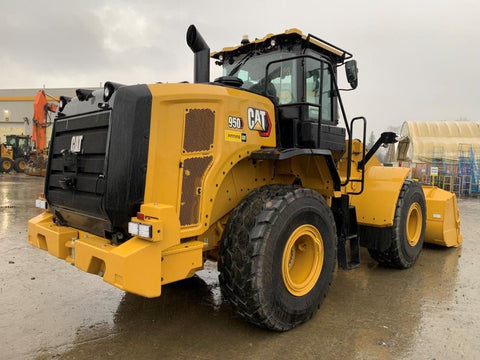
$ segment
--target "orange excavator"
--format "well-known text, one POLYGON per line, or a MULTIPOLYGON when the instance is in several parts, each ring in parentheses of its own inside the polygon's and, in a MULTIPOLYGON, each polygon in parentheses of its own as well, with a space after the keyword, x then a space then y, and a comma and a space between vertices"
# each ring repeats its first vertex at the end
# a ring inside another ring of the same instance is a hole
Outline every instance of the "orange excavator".
POLYGON ((39 90, 36 95, 34 101, 34 112, 32 122, 32 139, 33 149, 30 155, 30 159, 27 164, 25 171, 26 175, 41 176, 45 176, 46 170, 46 162, 48 151, 46 140, 46 132, 48 125, 47 119, 49 112, 55 113, 57 109, 57 105, 48 101, 47 96, 58 102, 56 98, 48 94, 43 90, 39 90))

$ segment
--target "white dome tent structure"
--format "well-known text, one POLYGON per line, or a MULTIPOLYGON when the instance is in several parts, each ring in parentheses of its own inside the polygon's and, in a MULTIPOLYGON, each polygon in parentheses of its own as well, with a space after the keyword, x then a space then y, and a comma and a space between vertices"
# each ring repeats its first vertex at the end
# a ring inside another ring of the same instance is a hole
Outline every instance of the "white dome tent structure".
POLYGON ((397 149, 397 160, 400 166, 412 168, 412 177, 426 183, 433 183, 438 186, 461 195, 480 194, 480 124, 466 121, 442 122, 414 122, 408 121, 403 123, 400 134, 400 138, 397 149))

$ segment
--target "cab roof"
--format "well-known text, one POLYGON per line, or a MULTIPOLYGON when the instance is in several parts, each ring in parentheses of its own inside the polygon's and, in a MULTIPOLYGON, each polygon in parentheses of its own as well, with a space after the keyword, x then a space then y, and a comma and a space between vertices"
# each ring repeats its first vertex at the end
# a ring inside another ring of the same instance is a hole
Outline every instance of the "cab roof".
POLYGON ((354 56, 350 53, 311 34, 305 35, 298 28, 286 29, 285 32, 278 34, 274 34, 270 33, 262 38, 236 46, 223 48, 222 50, 211 54, 211 58, 219 59, 220 55, 227 56, 233 56, 243 54, 253 50, 266 49, 271 49, 276 46, 286 46, 291 52, 296 44, 297 49, 299 44, 302 49, 309 49, 328 56, 337 63, 341 64, 347 59, 348 59, 354 56), (272 46, 272 40, 274 40, 276 45, 272 46))

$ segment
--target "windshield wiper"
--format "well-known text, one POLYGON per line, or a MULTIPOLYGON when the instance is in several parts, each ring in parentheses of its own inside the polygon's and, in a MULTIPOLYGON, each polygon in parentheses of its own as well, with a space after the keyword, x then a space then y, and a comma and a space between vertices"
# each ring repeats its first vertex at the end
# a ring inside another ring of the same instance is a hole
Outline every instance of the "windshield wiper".
POLYGON ((230 72, 228 75, 228 76, 232 76, 237 73, 240 68, 254 55, 254 54, 253 50, 252 52, 248 53, 230 72))

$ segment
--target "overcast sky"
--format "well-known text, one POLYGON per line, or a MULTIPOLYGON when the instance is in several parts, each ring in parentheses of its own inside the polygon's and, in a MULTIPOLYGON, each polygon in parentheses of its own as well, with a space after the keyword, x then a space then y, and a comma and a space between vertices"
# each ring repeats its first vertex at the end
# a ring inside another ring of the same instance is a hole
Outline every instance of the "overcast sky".
MULTIPOLYGON (((0 2, 1 21, 0 88, 45 88, 98 86, 108 80, 125 84, 193 81, 193 56, 185 41, 186 30, 190 24, 195 24, 213 51, 239 44, 243 34, 259 38, 268 33, 278 33, 293 27, 320 37, 353 53, 359 65, 359 87, 354 92, 342 93, 348 117, 363 115, 369 121, 367 137, 372 129, 377 134, 391 126, 399 126, 405 121, 480 120, 480 0, 413 0, 391 1, 386 0, 300 1, 206 1, 196 0, 162 1, 52 1, 46 2, 17 0, 0 2)), ((212 79, 220 74, 212 69, 212 79)))

